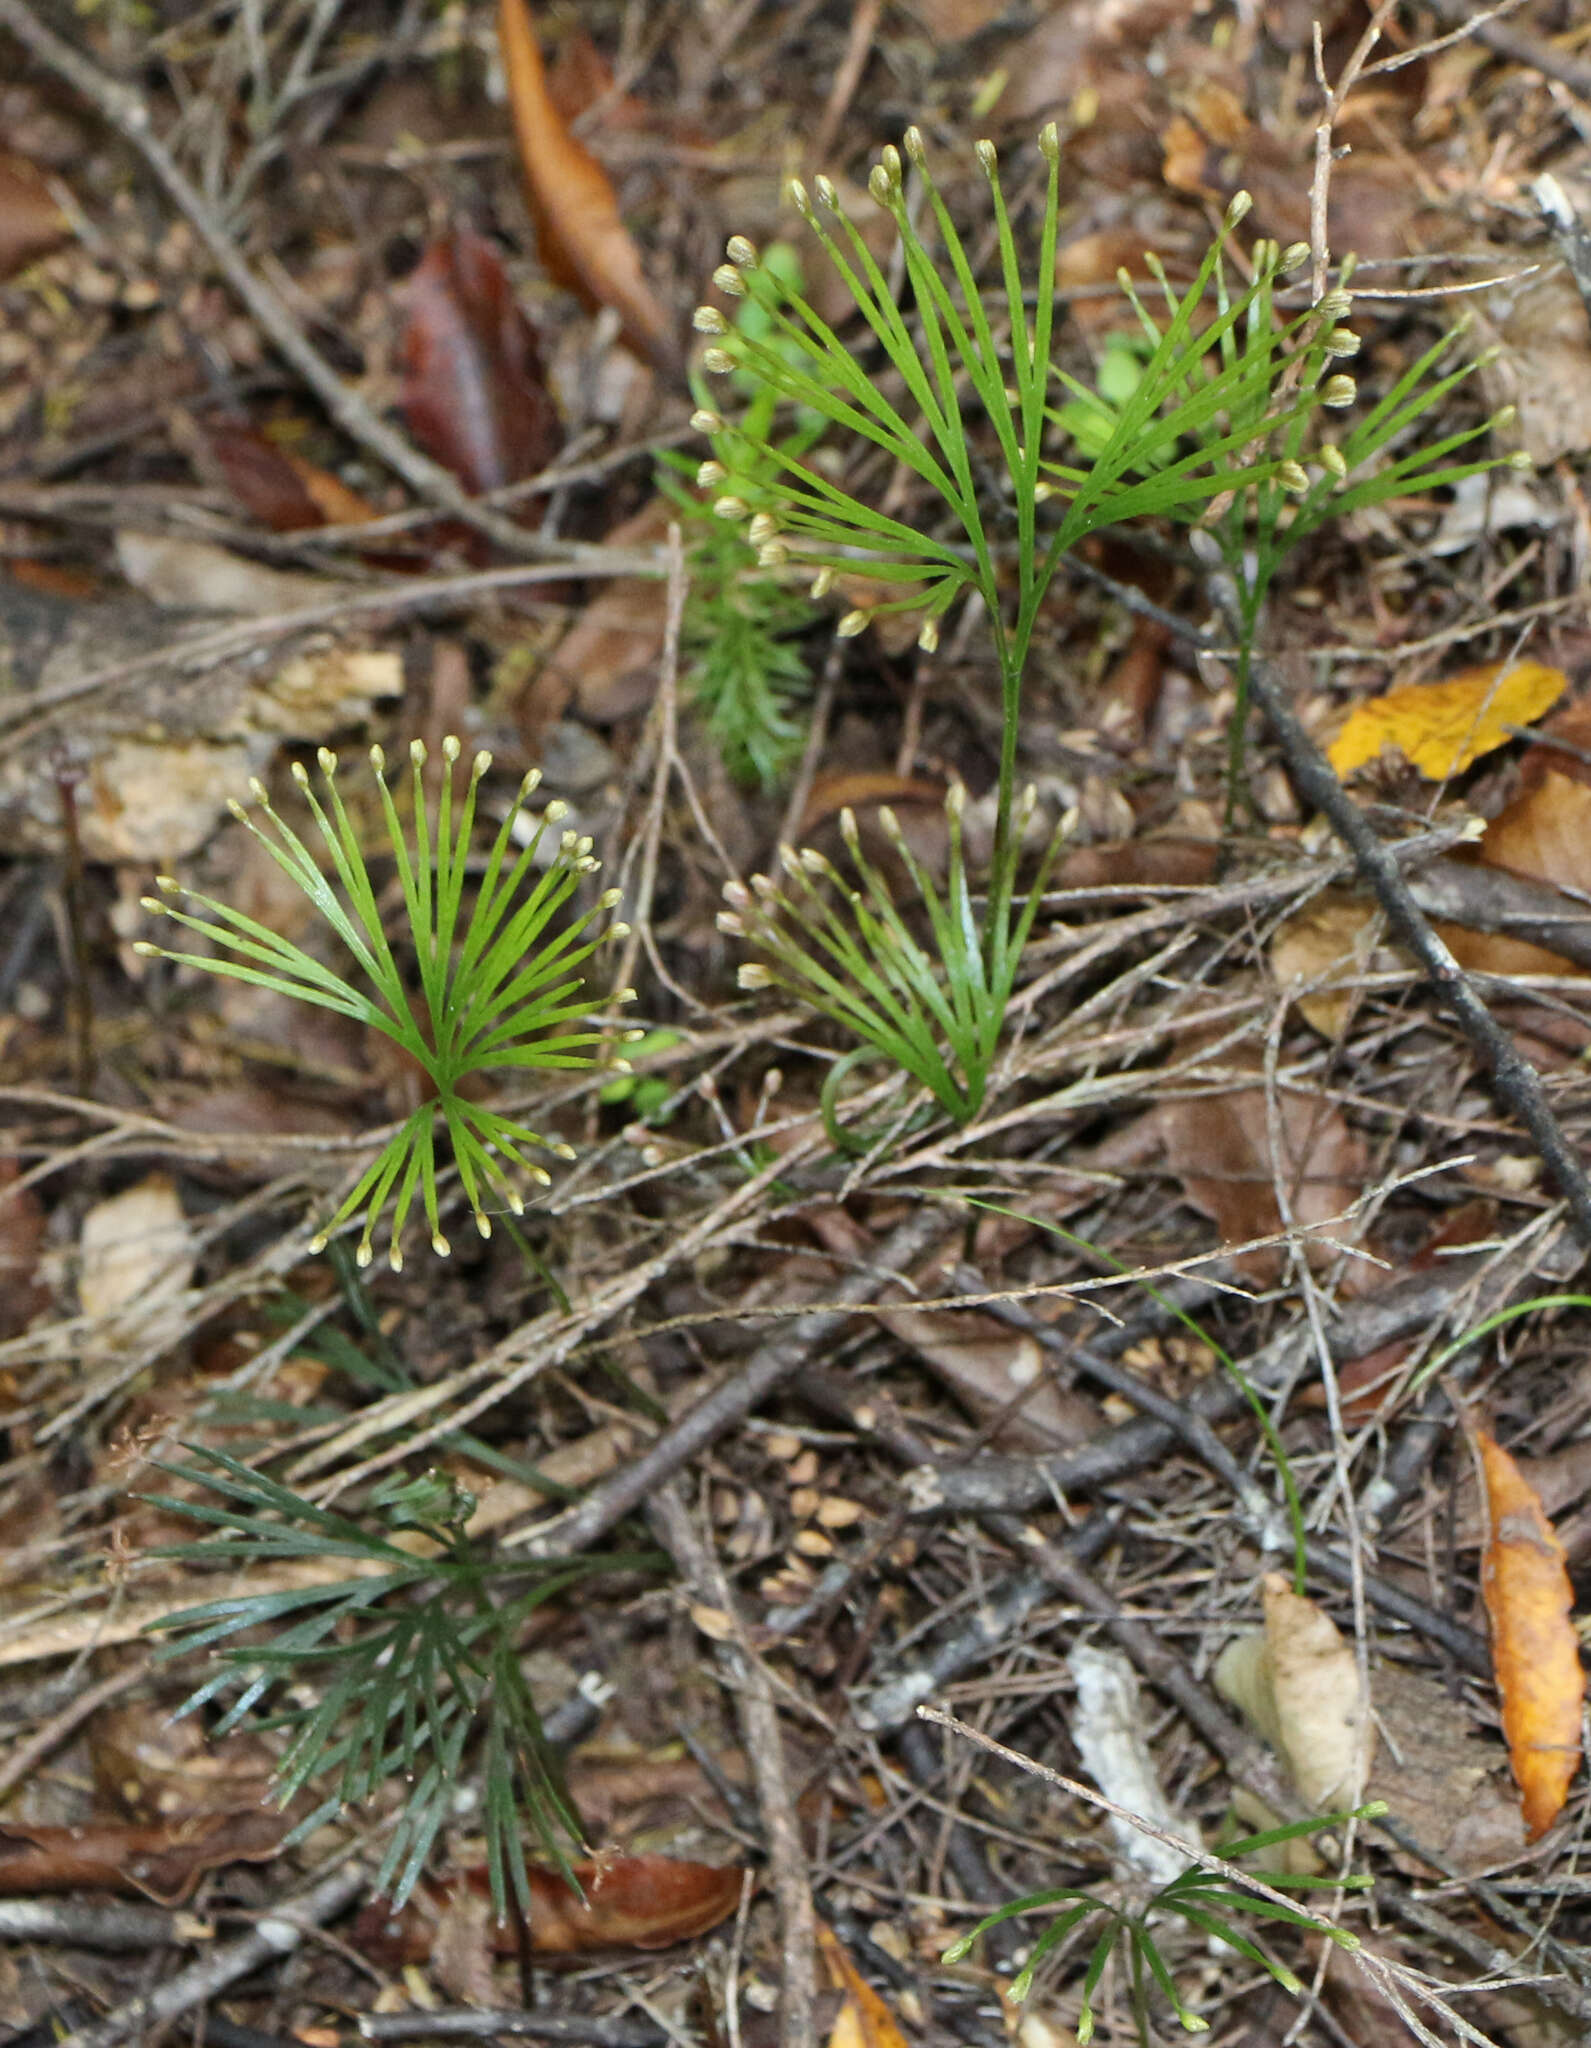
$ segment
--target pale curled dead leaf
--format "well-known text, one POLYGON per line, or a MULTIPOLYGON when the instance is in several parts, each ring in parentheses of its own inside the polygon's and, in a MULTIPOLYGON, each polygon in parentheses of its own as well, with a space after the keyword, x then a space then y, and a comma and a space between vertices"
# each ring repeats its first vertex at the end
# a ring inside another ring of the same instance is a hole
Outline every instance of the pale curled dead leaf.
MULTIPOLYGON (((1173 1834, 1185 1837, 1193 1848, 1201 1847, 1189 1821, 1175 1812, 1162 1788, 1147 1741, 1145 1709, 1134 1669, 1123 1653, 1080 1642, 1068 1653, 1067 1664, 1077 1690, 1071 1728, 1083 1766, 1101 1792, 1115 1804, 1173 1834)), ((1171 1882, 1187 1870, 1191 1859, 1170 1844, 1116 1816, 1107 1819, 1117 1851, 1128 1865, 1157 1888, 1171 1882)))
POLYGON ((1295 1593, 1285 1576, 1270 1572, 1263 1581, 1264 1634, 1239 1637, 1224 1650, 1213 1672, 1217 1690, 1240 1708, 1283 1758, 1301 1798, 1316 1810, 1341 1809, 1357 1803, 1374 1743, 1361 1692, 1357 1660, 1352 1644, 1344 1641, 1330 1617, 1306 1598, 1295 1593))
POLYGON ((147 1304, 181 1295, 193 1278, 196 1246, 173 1181, 168 1174, 156 1172, 119 1194, 96 1204, 84 1217, 79 1236, 79 1301, 85 1316, 106 1316, 141 1299, 147 1304))

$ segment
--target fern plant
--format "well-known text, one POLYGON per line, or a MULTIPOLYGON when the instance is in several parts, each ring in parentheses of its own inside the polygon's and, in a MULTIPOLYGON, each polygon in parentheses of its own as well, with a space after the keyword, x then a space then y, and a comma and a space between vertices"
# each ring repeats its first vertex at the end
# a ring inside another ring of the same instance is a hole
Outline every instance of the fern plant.
POLYGON ((810 686, 809 667, 796 639, 817 617, 817 609, 786 575, 759 563, 757 550, 740 530, 716 518, 674 468, 690 473, 695 465, 665 458, 657 486, 679 511, 688 536, 689 588, 680 636, 689 692, 729 773, 741 783, 768 788, 781 780, 801 753, 807 732, 800 708, 810 686))
MULTIPOLYGON (((1357 355, 1361 340, 1350 326, 1352 260, 1343 263, 1341 284, 1321 301, 1318 313, 1333 323, 1316 329, 1308 346, 1291 352, 1275 309, 1275 280, 1291 266, 1295 250, 1279 258, 1273 244, 1254 250, 1259 289, 1248 291, 1242 331, 1230 330, 1222 338, 1218 362, 1229 367, 1244 351, 1257 360, 1273 357, 1271 376, 1238 399, 1224 421, 1206 421, 1194 429, 1231 487, 1207 524, 1232 583, 1238 636, 1234 710, 1229 735, 1227 824, 1233 826, 1242 782, 1251 665, 1263 609, 1285 556, 1330 520, 1399 497, 1430 493, 1501 465, 1530 468, 1523 453, 1453 460, 1457 453, 1512 418, 1512 407, 1424 443, 1410 440, 1421 421, 1496 351, 1443 370, 1469 324, 1462 321, 1410 364, 1382 396, 1335 439, 1315 440, 1308 410, 1275 407, 1272 388, 1314 392, 1327 407, 1352 402, 1351 380, 1335 381, 1330 365, 1357 355), (1245 458, 1260 448, 1282 459, 1270 476, 1251 470, 1245 458), (1232 431, 1239 437, 1236 451, 1211 446, 1232 431)), ((1135 391, 1107 355, 1097 393, 1076 385, 1074 402, 1051 415, 1056 424, 1096 436, 1110 432, 1135 391), (1107 368, 1117 388, 1107 389, 1107 368)), ((1187 303, 1152 255, 1146 261, 1164 302, 1166 324, 1154 315, 1125 274, 1120 281, 1138 319, 1142 347, 1156 351, 1187 303)), ((1220 308, 1231 301, 1226 262, 1218 259, 1213 279, 1220 308)), ((1190 357, 1189 378, 1208 378, 1215 365, 1190 357)))
POLYGON ((599 1571, 656 1569, 659 1559, 642 1555, 540 1560, 493 1558, 467 1535, 474 1498, 446 1474, 397 1475, 374 1491, 365 1519, 326 1508, 223 1452, 191 1447, 194 1464, 157 1467, 210 1497, 148 1496, 154 1505, 221 1531, 161 1554, 229 1571, 293 1563, 323 1568, 325 1576, 285 1590, 235 1594, 182 1610, 151 1625, 167 1636, 166 1658, 209 1648, 218 1667, 177 1709, 190 1713, 235 1690, 215 1729, 227 1733, 266 1704, 255 1725, 288 1735, 275 1778, 276 1797, 286 1807, 318 1776, 333 1787, 285 1838, 291 1843, 397 1780, 407 1783, 376 1882, 400 1907, 413 1888, 464 1778, 466 1745, 483 1730, 483 1817, 493 1902, 501 1918, 511 1893, 523 1910, 530 1904, 520 1820, 527 1818, 542 1848, 573 1885, 568 1850, 581 1848, 581 1828, 521 1669, 520 1636, 538 1606, 599 1571))
POLYGON ((1043 601, 1062 559, 1090 532, 1141 516, 1213 521, 1229 553, 1252 521, 1261 533, 1250 620, 1255 619, 1283 548, 1336 510, 1466 473, 1447 461, 1467 431, 1372 472, 1368 466, 1451 388, 1423 358, 1311 472, 1304 459, 1317 410, 1352 405, 1357 387, 1334 363, 1349 350, 1348 295, 1339 289, 1290 319, 1279 314, 1275 287, 1309 252, 1261 241, 1249 257, 1249 282, 1233 292, 1226 271, 1230 241, 1251 202, 1240 192, 1186 291, 1165 290, 1165 320, 1151 319, 1123 272, 1120 281, 1144 328, 1144 362, 1120 396, 1096 393, 1052 361, 1060 150, 1053 123, 1038 139, 1048 169, 1035 265, 1023 268, 990 142, 976 146, 993 209, 999 278, 982 282, 929 171, 921 134, 909 128, 903 143, 924 204, 908 206, 902 152, 888 146, 869 177, 869 194, 894 220, 911 302, 905 310, 827 177, 790 192, 860 313, 867 361, 745 237, 732 236, 714 284, 761 313, 756 329, 703 305, 694 323, 709 338, 702 365, 759 393, 738 422, 709 407, 695 415, 714 448, 701 473, 723 518, 744 523, 767 565, 798 559, 816 569, 815 596, 843 572, 861 573, 892 594, 841 618, 840 635, 859 633, 880 610, 922 613, 921 646, 934 650, 945 611, 965 592, 981 598, 1000 671, 1002 721, 994 841, 984 918, 946 949, 947 904, 971 904, 957 851, 944 898, 921 903, 938 955, 903 937, 867 875, 826 908, 766 877, 732 896, 727 919, 767 958, 743 969, 743 985, 779 984, 901 1064, 960 1122, 978 1113, 1045 866, 1020 911, 1017 764, 1024 668, 1043 601), (941 511, 917 523, 880 512, 772 434, 770 398, 870 443, 924 486, 941 511), (1056 424, 1077 436, 1076 461, 1057 461, 1045 446, 1056 424), (976 1019, 958 1038, 947 1019, 976 1019))
MULTIPOLYGON (((1135 2027, 1144 2048, 1150 2045, 1150 1992, 1157 1986, 1187 2033, 1208 2032, 1208 2022, 1187 2008, 1156 1942, 1154 1923, 1171 1915, 1205 1938, 1219 1942, 1261 1968, 1291 1995, 1302 1995, 1303 1985, 1291 1970, 1267 1954, 1238 1924, 1244 1916, 1324 1937, 1346 1951, 1360 1947, 1357 1936, 1275 1897, 1240 1889, 1222 1873, 1196 1864, 1153 1892, 1141 1909, 1114 1903, 1078 1887, 1064 1886, 1028 1895, 989 1914, 943 1954, 946 1964, 962 1960, 988 1930, 1017 1916, 1050 1907, 1062 1906, 1008 1989, 1013 2002, 1025 2000, 1038 1969, 1068 1936, 1093 1917, 1103 1922, 1090 1950, 1081 1989, 1081 2007, 1075 2030, 1080 2045, 1092 2040, 1095 2023, 1093 2000, 1113 1952, 1125 1947, 1129 1972, 1128 1995, 1135 2027)), ((1225 1844, 1217 1854, 1226 1863, 1359 1819, 1376 1818, 1387 1809, 1375 1801, 1353 1814, 1323 1815, 1278 1827, 1225 1844)), ((1319 1876, 1268 1872, 1266 1888, 1366 1890, 1372 1881, 1363 1874, 1319 1876)))
MULTIPOLYGON (((750 986, 776 979, 904 1065, 958 1121, 977 1113, 1032 912, 1015 907, 1020 849, 1016 771, 1023 674, 1040 607, 1061 560, 1090 531, 1145 514, 1192 516, 1239 481, 1307 485, 1294 460, 1249 448, 1253 435, 1230 422, 1272 402, 1278 354, 1270 344, 1223 353, 1281 264, 1258 265, 1255 281, 1201 327, 1194 318, 1249 200, 1242 194, 1087 468, 1048 462, 1043 442, 1057 386, 1083 390, 1051 363, 1059 193, 1057 133, 1051 124, 1039 139, 1048 170, 1036 268, 1023 273, 991 143, 977 145, 994 210, 1000 285, 986 292, 930 174, 920 133, 904 138, 941 248, 934 254, 907 208, 901 153, 889 146, 869 178, 871 196, 895 221, 913 302, 910 323, 828 179, 817 180, 817 205, 798 183, 791 196, 841 276, 890 375, 879 375, 743 237, 733 237, 714 281, 731 298, 751 298, 768 318, 761 341, 706 306, 695 325, 713 338, 702 359, 708 372, 738 373, 815 417, 870 440, 942 500, 946 520, 915 525, 880 512, 770 437, 756 408, 736 425, 711 410, 697 415, 715 450, 703 476, 716 488, 719 516, 744 521, 770 564, 797 556, 816 567, 819 594, 841 570, 860 570, 899 594, 840 620, 841 635, 862 631, 876 610, 923 611, 922 646, 932 651, 944 613, 964 591, 977 592, 989 622, 1002 681, 1002 729, 993 856, 981 932, 955 913, 968 942, 932 964, 925 984, 922 947, 904 946, 869 883, 841 898, 868 969, 836 1004, 832 967, 812 958, 801 914, 776 884, 753 884, 762 907, 746 935, 772 953, 773 966, 748 969, 750 986), (985 517, 985 471, 999 477, 1001 529, 985 517), (973 1017, 974 1030, 959 1043, 945 1030, 946 1013, 973 1017), (973 448, 968 416, 980 420, 992 445, 973 448), (1014 583, 1014 616, 1006 613, 1007 568, 1014 583), (1059 501, 1058 518, 1042 514, 1046 498, 1059 501), (769 944, 782 922, 790 943, 769 944)), ((1341 392, 1303 386, 1273 402, 1278 426, 1341 392)), ((1330 315, 1308 311, 1282 331, 1291 347, 1323 328, 1330 315)), ((963 868, 948 883, 951 902, 969 903, 963 868)), ((923 899, 937 941, 945 909, 923 899)), ((745 921, 746 902, 732 901, 729 916, 745 921)))
POLYGON ((549 1177, 527 1147, 573 1158, 571 1149, 476 1099, 479 1077, 507 1070, 590 1067, 604 1035, 591 1019, 581 971, 605 938, 625 935, 623 924, 594 927, 620 901, 617 889, 557 924, 584 879, 597 870, 590 839, 559 828, 567 807, 555 802, 521 827, 523 807, 539 782, 539 771, 527 774, 496 835, 466 912, 466 891, 478 792, 492 756, 476 753, 462 800, 455 805, 454 776, 461 743, 450 736, 442 745, 443 771, 433 817, 423 787, 426 746, 411 742, 412 846, 400 820, 379 746, 369 752, 420 987, 415 997, 387 930, 361 841, 338 788, 336 754, 320 749, 324 803, 301 763, 292 768, 331 863, 332 880, 301 837, 279 816, 258 779, 250 787, 274 838, 235 800, 230 806, 351 954, 355 972, 343 973, 231 906, 159 876, 160 898, 143 898, 144 908, 186 927, 218 950, 214 955, 170 951, 146 940, 135 948, 322 1007, 383 1034, 413 1058, 434 1091, 399 1127, 311 1241, 314 1250, 363 1209, 358 1261, 370 1262, 376 1225, 391 1202, 389 1262, 402 1268, 401 1234, 418 1194, 437 1254, 451 1249, 441 1229, 434 1127, 439 1112, 447 1129, 461 1186, 482 1237, 492 1235, 486 1201, 499 1198, 516 1217, 524 1210, 515 1175, 545 1184, 549 1177))

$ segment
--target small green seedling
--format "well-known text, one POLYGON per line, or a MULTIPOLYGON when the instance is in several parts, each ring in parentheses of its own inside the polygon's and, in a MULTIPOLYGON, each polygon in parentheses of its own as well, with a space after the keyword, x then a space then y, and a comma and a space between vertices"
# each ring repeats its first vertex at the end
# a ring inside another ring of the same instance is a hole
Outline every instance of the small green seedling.
POLYGON ((854 348, 814 309, 784 263, 770 264, 744 236, 732 236, 713 282, 738 310, 698 309, 705 370, 755 394, 738 421, 707 405, 693 416, 714 452, 698 473, 721 518, 743 527, 763 566, 815 569, 814 597, 842 574, 863 575, 886 595, 844 614, 837 631, 858 635, 878 613, 911 612, 931 654, 947 610, 967 593, 981 599, 999 666, 1002 710, 994 840, 986 901, 975 916, 959 850, 941 896, 907 863, 921 902, 909 920, 885 903, 889 889, 859 860, 860 889, 803 849, 782 856, 786 879, 731 884, 726 926, 760 953, 741 980, 796 995, 912 1074, 948 1115, 964 1124, 978 1113, 1055 839, 1017 904, 1022 838, 1017 770, 1024 673, 1043 602, 1063 559, 1092 532, 1152 516, 1208 525, 1238 580, 1243 639, 1234 748, 1241 743, 1242 690, 1260 609, 1282 553, 1331 514, 1445 484, 1494 462, 1450 460, 1488 421, 1376 464, 1468 370, 1431 376, 1448 343, 1422 356, 1336 445, 1317 434, 1317 414, 1353 405, 1357 386, 1336 364, 1358 347, 1343 286, 1294 315, 1280 312, 1277 287, 1309 259, 1307 245, 1255 244, 1240 289, 1228 281, 1232 239, 1251 202, 1240 192, 1187 288, 1178 294, 1151 260, 1166 306, 1161 319, 1150 314, 1125 271, 1118 278, 1141 332, 1106 353, 1096 391, 1053 362, 1060 144, 1053 124, 1039 136, 1047 173, 1035 264, 1022 264, 990 142, 976 146, 994 212, 997 281, 980 280, 928 167, 924 141, 915 127, 872 168, 868 191, 895 224, 907 291, 898 291, 824 177, 789 192, 851 296, 865 331, 854 348), (774 401, 866 441, 927 489, 928 509, 888 515, 851 492, 804 446, 773 435, 774 401), (1053 433, 1072 437, 1068 460, 1049 445, 1053 433))
MULTIPOLYGON (((668 1120, 658 1113, 677 1091, 675 1085, 662 1075, 640 1075, 622 1072, 606 1082, 600 1090, 599 1100, 604 1107, 629 1104, 633 1118, 642 1122, 661 1124, 668 1120)), ((667 1030, 654 1030, 636 1038, 631 1047, 631 1064, 669 1050, 682 1042, 680 1033, 667 1030)))
POLYGON ((265 833, 240 803, 229 807, 304 894, 353 958, 353 971, 345 974, 230 906, 159 876, 160 898, 143 898, 145 908, 185 926, 218 949, 218 956, 174 952, 144 941, 135 950, 282 993, 378 1030, 411 1056, 428 1077, 434 1093, 405 1120, 311 1242, 314 1250, 363 1208, 358 1263, 370 1262, 374 1228, 391 1200, 390 1263, 402 1268, 401 1235, 418 1192, 437 1254, 451 1249, 441 1229, 434 1134, 437 1113, 446 1124, 461 1185, 482 1237, 492 1234, 485 1202, 495 1197, 517 1217, 524 1207, 515 1176, 546 1184, 549 1177, 526 1147, 572 1159, 572 1150, 477 1100, 479 1078, 508 1070, 590 1068, 605 1037, 585 996, 582 970, 604 939, 625 935, 623 924, 594 928, 619 903, 619 890, 556 923, 585 879, 598 869, 589 838, 558 830, 567 807, 551 802, 538 819, 523 812, 540 774, 527 774, 499 828, 466 909, 467 877, 478 792, 492 756, 477 752, 456 815, 453 782, 461 743, 448 737, 434 818, 423 790, 424 744, 411 743, 413 844, 401 825, 379 746, 369 751, 419 983, 417 996, 388 934, 363 849, 338 787, 336 754, 320 749, 324 805, 300 763, 292 771, 330 858, 332 879, 255 780, 251 793, 276 836, 265 833))
POLYGON ((407 1785, 376 1881, 400 1906, 416 1884, 437 1834, 454 1812, 470 1737, 485 1728, 483 1826, 492 1894, 500 1917, 511 1892, 523 1909, 531 1903, 520 1826, 527 1818, 542 1848, 569 1877, 569 1849, 581 1849, 582 1829, 545 1736, 522 1669, 523 1634, 540 1605, 603 1571, 659 1568, 655 1554, 533 1561, 513 1553, 498 1557, 469 1534, 474 1499, 447 1473, 395 1474, 375 1490, 361 1514, 334 1512, 223 1452, 189 1446, 190 1464, 155 1464, 202 1497, 149 1495, 151 1504, 220 1532, 159 1554, 225 1571, 230 1582, 253 1567, 314 1563, 312 1582, 271 1592, 239 1592, 171 1614, 152 1626, 170 1638, 163 1657, 211 1648, 218 1667, 176 1711, 186 1714, 235 1689, 214 1733, 235 1729, 264 1704, 255 1726, 287 1735, 273 1785, 284 1807, 320 1775, 334 1788, 286 1837, 294 1842, 400 1779, 407 1785))
MULTIPOLYGON (((1041 1937, 1009 1988, 1009 1997, 1018 2004, 1029 1995, 1037 1970, 1065 1939, 1091 1917, 1104 1922, 1091 1948, 1084 1976, 1076 2035, 1080 2045, 1092 2040, 1095 2025, 1094 1998, 1112 1953, 1125 1944, 1129 1968, 1128 1993, 1135 2026, 1144 2048, 1150 2047, 1150 1989, 1157 1985, 1187 2033, 1208 2032, 1208 2022, 1187 2007, 1156 1941, 1153 1922, 1171 1916, 1201 1935, 1225 1945, 1268 1973, 1290 1995, 1301 1995, 1304 1988, 1294 1972, 1268 1955, 1237 1923, 1243 1917, 1276 1923, 1323 1937, 1348 1952, 1361 1946, 1356 1936, 1273 1896, 1278 1888, 1367 1890, 1369 1876, 1271 1874, 1260 1891, 1245 1891, 1219 1871, 1195 1865, 1154 1892, 1141 1910, 1115 1904, 1077 1887, 1064 1886, 1025 1896, 992 1913, 943 1953, 946 1964, 962 1960, 988 1930, 1022 1914, 1058 1905, 1064 1908, 1041 1937)), ((1218 1852, 1224 1863, 1360 1819, 1373 1819, 1386 1812, 1385 1804, 1376 1801, 1352 1814, 1329 1814, 1282 1826, 1226 1844, 1218 1852)))

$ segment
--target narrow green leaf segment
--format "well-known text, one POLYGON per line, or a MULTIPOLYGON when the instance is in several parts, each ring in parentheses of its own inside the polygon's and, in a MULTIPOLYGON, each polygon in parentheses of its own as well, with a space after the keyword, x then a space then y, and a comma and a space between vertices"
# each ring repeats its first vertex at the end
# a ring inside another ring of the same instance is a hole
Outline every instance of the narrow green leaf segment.
MULTIPOLYGON (((1013 2002, 1024 2001, 1046 1959, 1088 1920, 1100 1926, 1089 1953, 1076 2032, 1079 2043, 1092 2041, 1095 2023, 1094 1998, 1112 1954, 1122 1949, 1128 1963, 1128 2000, 1140 2041, 1148 2048, 1152 2039, 1149 1992, 1157 1986, 1187 2033, 1208 2032, 1208 2022, 1186 2006, 1157 1940, 1157 1928, 1177 1919, 1206 1941, 1218 1941, 1270 1975, 1289 1995, 1301 1995, 1302 1985, 1293 1972, 1269 1954, 1240 1924, 1244 1916, 1322 1937, 1349 1952, 1360 1947, 1357 1935, 1291 1905, 1277 1890, 1366 1890, 1372 1881, 1362 1874, 1316 1876, 1268 1871, 1262 1885, 1250 1893, 1222 1871, 1191 1862, 1187 1871, 1154 1891, 1139 1910, 1066 1885, 1017 1899, 986 1917, 944 1952, 947 1965, 962 1960, 990 1929, 1022 1914, 1057 1906, 1063 1908, 1035 1944, 1008 1991, 1013 2002)), ((1373 1820, 1386 1812, 1385 1804, 1373 1802, 1350 1813, 1332 1813, 1282 1825, 1224 1844, 1218 1855, 1228 1871, 1238 1857, 1262 1853, 1355 1820, 1373 1820)))
POLYGON ((1124 271, 1118 280, 1140 326, 1142 365, 1102 395, 1052 361, 1061 150, 1053 123, 1038 138, 1047 171, 1035 263, 1022 263, 991 142, 976 145, 993 212, 998 277, 983 283, 931 174, 919 131, 884 149, 867 189, 896 227, 906 290, 899 295, 827 177, 789 192, 841 279, 864 325, 857 353, 802 293, 789 265, 767 262, 744 236, 731 237, 714 285, 756 310, 755 321, 700 307, 704 369, 754 394, 738 422, 707 406, 693 416, 714 450, 697 474, 722 518, 745 522, 763 568, 809 565, 818 597, 842 574, 863 575, 886 595, 840 619, 840 635, 858 633, 880 612, 921 615, 920 646, 935 650, 944 613, 965 593, 981 598, 999 664, 1003 724, 987 905, 974 921, 954 819, 949 879, 942 895, 908 862, 932 944, 916 939, 849 835, 859 889, 805 850, 783 855, 784 879, 731 885, 725 924, 764 956, 741 981, 795 993, 916 1078, 952 1118, 965 1123, 979 1111, 1047 863, 1031 879, 1026 909, 1016 908, 1022 841, 1017 766, 1024 670, 1043 601, 1063 557, 1090 532, 1147 515, 1205 524, 1237 582, 1242 640, 1234 760, 1242 738, 1242 691, 1260 611, 1283 552, 1333 513, 1455 481, 1498 460, 1452 460, 1490 421, 1380 462, 1473 365, 1434 375, 1446 343, 1418 360, 1338 444, 1317 435, 1316 413, 1353 404, 1355 381, 1333 366, 1358 348, 1343 287, 1290 318, 1277 309, 1276 285, 1307 260, 1308 248, 1258 241, 1234 290, 1229 244, 1251 201, 1238 193, 1192 281, 1179 293, 1150 258, 1165 310, 1152 314, 1124 271), (838 483, 811 446, 821 425, 849 430, 927 487, 941 509, 917 522, 880 511, 838 483), (773 432, 774 400, 794 406, 802 434, 781 443, 773 432), (1070 460, 1048 444, 1069 436, 1070 460))
POLYGON ((162 875, 144 907, 188 928, 218 950, 211 955, 172 951, 143 941, 136 950, 284 994, 378 1030, 409 1054, 428 1077, 434 1093, 405 1120, 312 1241, 312 1250, 363 1210, 358 1263, 369 1263, 377 1223, 391 1203, 389 1262, 402 1268, 401 1233, 418 1196, 438 1255, 451 1249, 441 1228, 434 1129, 438 1111, 446 1125, 461 1186, 482 1237, 491 1236, 488 1200, 522 1214, 518 1180, 548 1182, 529 1147, 572 1158, 572 1150, 476 1099, 475 1077, 510 1069, 590 1067, 605 1034, 593 1023, 582 970, 605 938, 624 935, 624 925, 597 926, 620 901, 617 889, 565 917, 577 890, 598 867, 590 838, 559 828, 567 808, 554 801, 536 818, 523 811, 540 775, 526 775, 477 876, 468 876, 479 789, 492 756, 476 753, 461 799, 454 788, 461 743, 448 737, 435 806, 426 802, 424 743, 409 746, 412 841, 403 828, 379 746, 369 750, 385 835, 403 897, 402 941, 414 957, 410 974, 390 941, 359 834, 338 786, 336 754, 319 750, 324 797, 300 763, 292 771, 329 859, 329 875, 303 838, 278 814, 258 779, 250 787, 270 832, 236 801, 230 807, 352 955, 353 972, 340 972, 251 917, 162 875))

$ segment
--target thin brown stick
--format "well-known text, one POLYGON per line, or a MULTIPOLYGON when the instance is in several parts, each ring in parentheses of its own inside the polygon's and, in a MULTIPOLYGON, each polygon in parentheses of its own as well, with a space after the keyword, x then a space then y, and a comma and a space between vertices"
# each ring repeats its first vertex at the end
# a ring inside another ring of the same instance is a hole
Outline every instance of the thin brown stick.
POLYGON ((730 1635, 714 1644, 717 1660, 733 1693, 765 1832, 770 1875, 779 1913, 783 1961, 780 2008, 780 2048, 816 2048, 816 1921, 808 1864, 786 1762, 774 1690, 765 1667, 752 1649, 720 1559, 694 1526, 675 1481, 669 1481, 651 1497, 647 1519, 697 1602, 720 1616, 730 1635))
POLYGON ((1591 1183, 1550 1104, 1539 1077, 1490 1014, 1474 986, 1414 900, 1397 861, 1350 798, 1323 753, 1297 717, 1271 664, 1255 661, 1251 671, 1251 695, 1275 739, 1299 796, 1324 817, 1353 853, 1361 873, 1374 891, 1397 938, 1412 952, 1485 1065, 1498 1098, 1523 1122, 1569 1210, 1582 1243, 1591 1248, 1591 1183))

